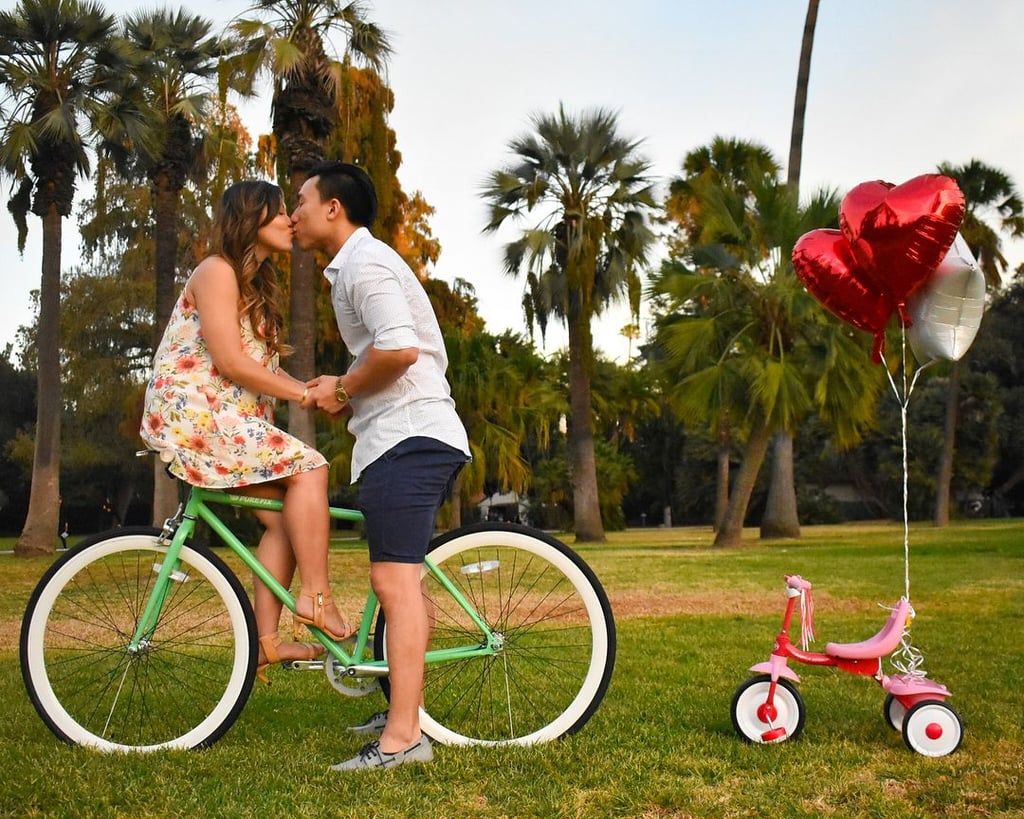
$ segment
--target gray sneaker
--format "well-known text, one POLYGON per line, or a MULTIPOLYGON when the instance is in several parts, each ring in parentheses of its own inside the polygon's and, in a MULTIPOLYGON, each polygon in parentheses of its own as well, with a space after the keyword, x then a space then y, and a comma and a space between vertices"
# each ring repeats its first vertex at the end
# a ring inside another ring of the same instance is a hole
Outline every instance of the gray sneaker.
POLYGON ((376 768, 389 768, 408 763, 417 762, 429 762, 433 760, 433 754, 431 742, 427 736, 423 735, 418 741, 405 749, 394 753, 382 753, 379 748, 379 739, 369 743, 362 748, 358 755, 346 761, 331 766, 331 770, 338 771, 346 771, 376 768))
POLYGON ((372 715, 362 724, 349 727, 348 730, 354 733, 366 735, 378 735, 382 733, 387 723, 388 710, 376 712, 372 715))

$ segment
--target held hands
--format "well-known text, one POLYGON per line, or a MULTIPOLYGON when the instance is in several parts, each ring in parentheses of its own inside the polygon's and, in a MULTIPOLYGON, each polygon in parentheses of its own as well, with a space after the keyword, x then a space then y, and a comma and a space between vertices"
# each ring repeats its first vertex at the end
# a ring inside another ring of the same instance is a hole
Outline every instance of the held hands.
POLYGON ((339 387, 340 377, 321 375, 307 382, 305 396, 300 405, 304 409, 317 408, 336 418, 351 415, 352 409, 343 387, 339 387))

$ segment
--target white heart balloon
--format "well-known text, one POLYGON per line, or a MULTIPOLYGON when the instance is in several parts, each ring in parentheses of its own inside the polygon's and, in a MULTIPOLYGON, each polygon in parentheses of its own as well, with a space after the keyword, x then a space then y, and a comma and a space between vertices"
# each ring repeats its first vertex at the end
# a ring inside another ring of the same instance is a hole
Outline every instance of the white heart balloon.
POLYGON ((907 307, 912 323, 906 331, 915 357, 921 364, 937 359, 956 361, 963 356, 974 341, 983 316, 985 300, 985 278, 962 235, 958 235, 941 263, 919 291, 907 300, 907 307))

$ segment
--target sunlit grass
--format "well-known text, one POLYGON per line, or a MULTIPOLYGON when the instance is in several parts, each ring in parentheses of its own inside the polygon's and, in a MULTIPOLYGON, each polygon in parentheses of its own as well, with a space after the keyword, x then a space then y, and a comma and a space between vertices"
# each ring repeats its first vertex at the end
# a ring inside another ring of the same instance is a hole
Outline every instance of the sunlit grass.
MULTIPOLYGON (((600 710, 582 732, 563 741, 533 748, 481 749, 438 748, 434 765, 354 776, 331 774, 328 764, 356 753, 361 741, 343 729, 384 704, 379 694, 352 700, 336 695, 320 673, 274 672, 272 688, 258 687, 237 724, 215 747, 203 752, 137 756, 105 755, 61 745, 44 727, 25 696, 17 661, 17 627, 29 593, 50 560, 0 557, 0 684, 7 700, 0 735, 5 786, 0 791, 0 816, 61 816, 688 817, 764 816, 1007 817, 1024 815, 1024 709, 1019 692, 1024 659, 1024 529, 1020 521, 990 521, 938 529, 916 525, 910 532, 910 593, 917 615, 911 631, 931 677, 947 685, 966 727, 963 747, 951 756, 931 760, 911 753, 882 717, 883 692, 871 679, 799 666, 808 722, 800 740, 773 746, 751 746, 739 741, 730 724, 729 700, 751 664, 767 658, 782 613, 782 575, 797 572, 814 582, 819 642, 863 640, 879 628, 904 587, 903 527, 878 524, 807 528, 801 540, 760 543, 752 531, 740 550, 712 550, 709 530, 653 529, 610 534, 608 544, 576 546, 601 576, 617 613, 619 650, 613 683, 600 710)), ((361 544, 340 541, 332 552, 333 583, 350 610, 359 608, 367 561, 361 544)))

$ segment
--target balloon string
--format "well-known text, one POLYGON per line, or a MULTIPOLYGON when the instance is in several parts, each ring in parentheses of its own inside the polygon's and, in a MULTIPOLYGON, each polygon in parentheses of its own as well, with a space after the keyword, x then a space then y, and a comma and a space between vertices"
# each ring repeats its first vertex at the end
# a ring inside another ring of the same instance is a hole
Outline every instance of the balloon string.
POLYGON ((901 349, 900 366, 902 389, 898 388, 892 374, 886 366, 885 371, 891 388, 900 406, 902 458, 902 497, 904 536, 904 575, 906 600, 910 601, 909 540, 909 468, 907 431, 908 427, 908 408, 911 396, 921 373, 933 362, 929 361, 916 369, 909 384, 907 383, 906 352, 906 326, 901 320, 901 349))
MULTIPOLYGON (((886 366, 886 374, 891 388, 901 408, 902 477, 904 538, 904 567, 905 599, 910 602, 909 539, 909 468, 907 432, 908 426, 908 409, 910 398, 920 375, 934 360, 930 360, 916 369, 908 385, 907 381, 906 354, 906 326, 901 321, 901 351, 900 368, 902 376, 902 389, 898 388, 891 372, 886 366)), ((913 607, 902 635, 900 648, 889 658, 894 667, 903 674, 914 677, 923 677, 928 676, 923 668, 923 654, 912 644, 909 628, 909 622, 913 617, 913 607)))
POLYGON ((896 670, 907 676, 919 678, 927 677, 927 672, 923 669, 924 660, 922 652, 914 646, 911 640, 909 623, 917 616, 911 605, 901 638, 900 646, 889 658, 891 663, 896 670))

